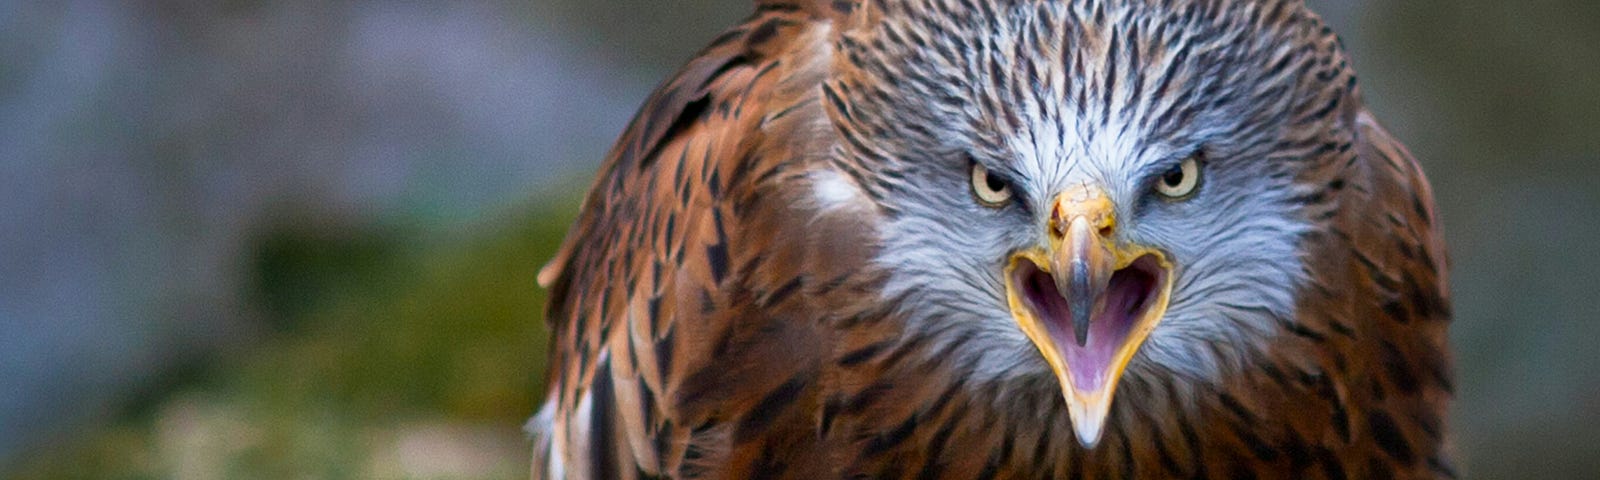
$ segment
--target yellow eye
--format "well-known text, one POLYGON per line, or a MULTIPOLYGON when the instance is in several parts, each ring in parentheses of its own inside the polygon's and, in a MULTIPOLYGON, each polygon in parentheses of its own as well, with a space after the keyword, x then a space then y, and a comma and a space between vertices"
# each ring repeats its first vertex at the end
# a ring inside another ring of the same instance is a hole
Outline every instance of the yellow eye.
POLYGON ((990 207, 997 207, 1004 206, 1013 196, 1010 186, 1003 180, 991 174, 986 167, 974 161, 971 171, 971 181, 973 190, 980 203, 990 207))
POLYGON ((1199 155, 1194 155, 1187 158, 1167 172, 1157 181, 1156 189, 1159 194, 1170 199, 1183 199, 1193 194, 1200 183, 1201 176, 1199 155))

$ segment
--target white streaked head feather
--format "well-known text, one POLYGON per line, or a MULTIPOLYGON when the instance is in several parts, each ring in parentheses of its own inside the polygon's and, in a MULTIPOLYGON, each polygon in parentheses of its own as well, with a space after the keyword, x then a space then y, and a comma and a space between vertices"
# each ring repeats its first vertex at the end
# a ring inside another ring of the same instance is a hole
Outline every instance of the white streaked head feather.
MULTIPOLYGON (((904 335, 928 342, 944 357, 927 361, 961 365, 975 388, 1004 390, 1045 383, 1052 373, 1010 315, 1002 272, 1014 252, 1044 246, 1049 203, 1063 190, 1086 183, 1102 188, 1115 206, 1117 241, 1164 250, 1175 267, 1170 307, 1123 374, 1181 390, 1200 389, 1258 361, 1295 314, 1297 293, 1307 280, 1302 240, 1313 228, 1303 210, 1308 186, 1296 184, 1309 165, 1307 143, 1341 128, 1331 113, 1355 83, 1327 29, 1298 2, 1287 2, 1282 22, 1262 22, 1257 2, 1235 2, 1219 10, 1165 2, 1062 2, 978 3, 961 23, 937 22, 951 2, 893 1, 905 15, 886 14, 848 32, 823 90, 838 107, 828 111, 840 154, 867 174, 852 178, 882 213, 876 266, 889 272, 884 294, 907 318, 904 335), (1154 197, 1152 185, 1161 174, 1194 153, 1205 159, 1199 190, 1182 201, 1154 197), (969 171, 975 161, 1010 183, 1016 204, 991 209, 974 199, 969 171), (1314 76, 1297 67, 1332 66, 1314 76)), ((844 198, 822 178, 815 190, 819 205, 845 206, 844 198)))

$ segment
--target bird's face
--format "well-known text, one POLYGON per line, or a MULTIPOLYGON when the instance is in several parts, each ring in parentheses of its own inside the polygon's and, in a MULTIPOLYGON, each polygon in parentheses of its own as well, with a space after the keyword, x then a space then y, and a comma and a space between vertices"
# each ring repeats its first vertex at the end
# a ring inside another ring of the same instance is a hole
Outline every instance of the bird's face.
POLYGON ((1091 145, 1074 148, 1080 158, 1070 161, 1032 151, 984 161, 975 159, 969 169, 973 219, 966 230, 997 229, 1016 233, 968 261, 989 263, 988 272, 956 271, 958 275, 996 275, 1007 321, 1025 335, 1058 382, 1080 442, 1092 446, 1102 434, 1117 387, 1137 355, 1144 350, 1145 375, 1215 376, 1216 362, 1227 360, 1206 349, 1250 348, 1276 315, 1289 315, 1299 266, 1296 244, 1303 226, 1283 196, 1293 188, 1288 178, 1269 174, 1221 149, 1229 157, 1213 160, 1210 153, 1193 147, 1152 149, 1146 155, 1097 153, 1091 145), (1161 345, 1147 350, 1154 334, 1161 345))
POLYGON ((1259 12, 1238 5, 1186 22, 1183 4, 1170 10, 1138 2, 1050 2, 1009 11, 915 16, 921 1, 893 2, 870 27, 843 37, 840 75, 824 87, 849 156, 864 165, 865 191, 888 213, 880 264, 893 273, 889 293, 913 314, 912 332, 963 342, 953 361, 971 362, 973 375, 1001 381, 1048 373, 1056 380, 1080 442, 1091 447, 1103 435, 1118 387, 1131 375, 1179 384, 1212 381, 1231 369, 1246 368, 1270 341, 1275 323, 1293 315, 1295 291, 1304 276, 1299 239, 1310 227, 1295 197, 1308 194, 1298 157, 1334 123, 1304 120, 1327 90, 1276 64, 1315 66, 1314 50, 1290 48, 1318 29, 1288 20, 1280 26, 1248 20, 1259 12))
MULTIPOLYGON (((1043 204, 1043 233, 1036 245, 1021 247, 1011 254, 1002 271, 1010 314, 1020 328, 1036 346, 1060 382, 1080 439, 1088 444, 1098 440, 1118 380, 1138 348, 1159 323, 1168 307, 1172 290, 1173 264, 1160 247, 1137 243, 1117 235, 1117 211, 1105 187, 1087 179, 1050 196, 1043 204)), ((1198 184, 1197 159, 1188 159, 1158 182, 1165 197, 1176 199, 1189 195, 1198 184)), ((974 190, 989 192, 994 185, 984 166, 974 165, 974 190)))

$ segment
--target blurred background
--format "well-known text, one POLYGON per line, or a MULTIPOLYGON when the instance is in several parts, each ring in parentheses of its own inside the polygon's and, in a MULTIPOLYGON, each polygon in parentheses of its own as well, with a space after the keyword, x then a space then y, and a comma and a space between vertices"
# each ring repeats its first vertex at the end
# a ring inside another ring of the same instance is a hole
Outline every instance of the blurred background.
MULTIPOLYGON (((515 478, 525 476, 528 446, 519 430, 542 396, 544 334, 534 273, 560 239, 604 152, 651 88, 719 32, 750 12, 748 0, 513 0, 430 2, 279 0, 0 0, 0 478, 515 478)), ((1600 8, 1588 0, 1323 0, 1310 2, 1345 36, 1373 109, 1415 151, 1432 177, 1453 250, 1459 389, 1453 428, 1462 465, 1473 478, 1600 478, 1600 246, 1600 8)))

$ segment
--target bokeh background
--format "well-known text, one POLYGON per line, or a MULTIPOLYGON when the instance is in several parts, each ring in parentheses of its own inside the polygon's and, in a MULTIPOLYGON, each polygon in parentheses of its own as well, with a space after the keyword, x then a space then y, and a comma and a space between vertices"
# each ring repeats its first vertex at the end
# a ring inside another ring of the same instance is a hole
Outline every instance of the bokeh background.
MULTIPOLYGON (((525 475, 528 445, 518 430, 541 396, 544 335, 534 274, 561 236, 601 156, 649 90, 714 35, 750 12, 747 0, 503 0, 436 2, 281 0, 0 0, 0 478, 514 478, 525 475)), ((1453 432, 1465 471, 1473 478, 1598 478, 1600 469, 1600 174, 1600 3, 1586 0, 1322 0, 1310 2, 1345 36, 1374 111, 1420 156, 1434 182, 1453 250, 1459 388, 1453 432)))

